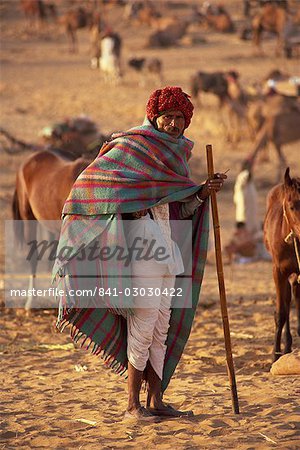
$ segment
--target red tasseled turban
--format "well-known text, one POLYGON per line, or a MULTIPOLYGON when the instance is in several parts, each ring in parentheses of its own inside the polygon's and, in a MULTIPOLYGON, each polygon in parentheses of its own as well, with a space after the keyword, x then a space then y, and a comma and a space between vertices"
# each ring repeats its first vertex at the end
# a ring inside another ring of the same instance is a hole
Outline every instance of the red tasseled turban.
POLYGON ((159 115, 166 111, 173 109, 180 110, 183 114, 185 118, 185 128, 189 127, 193 113, 194 106, 189 99, 190 97, 188 94, 184 93, 180 87, 174 87, 168 86, 164 88, 154 91, 151 95, 148 101, 146 109, 147 116, 150 121, 154 121, 159 115))

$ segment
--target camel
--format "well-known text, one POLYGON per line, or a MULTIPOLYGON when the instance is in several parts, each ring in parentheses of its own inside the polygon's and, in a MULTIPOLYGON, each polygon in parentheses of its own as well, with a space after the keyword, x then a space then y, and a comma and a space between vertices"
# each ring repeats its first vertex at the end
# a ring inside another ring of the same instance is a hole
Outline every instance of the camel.
POLYGON ((229 33, 234 31, 234 25, 231 18, 229 14, 223 5, 212 5, 208 3, 204 5, 204 6, 200 12, 201 19, 205 23, 211 28, 217 31, 224 33, 229 33))
POLYGON ((140 25, 153 26, 153 20, 155 20, 162 16, 156 9, 153 3, 147 0, 143 1, 134 1, 127 4, 124 13, 124 18, 129 21, 134 21, 140 25))
POLYGON ((159 84, 163 84, 164 77, 163 76, 163 64, 161 59, 157 58, 147 58, 143 57, 141 58, 132 58, 128 61, 128 65, 137 72, 139 72, 141 75, 139 84, 142 86, 146 86, 148 80, 148 83, 152 80, 159 84))
POLYGON ((258 52, 262 53, 261 43, 262 37, 262 33, 265 31, 275 33, 277 36, 276 55, 279 55, 283 52, 285 43, 286 35, 290 33, 292 22, 288 12, 287 8, 283 7, 276 3, 268 2, 262 6, 261 10, 252 20, 253 42, 258 52))
POLYGON ((197 15, 193 13, 184 17, 162 17, 158 19, 153 20, 153 26, 156 30, 149 36, 147 46, 156 48, 163 47, 167 47, 177 45, 180 40, 185 36, 190 25, 198 23, 198 19, 197 15))
POLYGON ((202 92, 206 92, 214 94, 219 99, 219 106, 222 116, 222 120, 227 133, 227 140, 236 143, 240 138, 241 121, 245 116, 247 98, 239 82, 239 74, 235 71, 229 71, 225 72, 221 72, 196 72, 191 78, 190 88, 192 95, 195 99, 197 105, 200 106, 199 94, 202 92))
POLYGON ((81 157, 92 160, 96 157, 102 145, 111 138, 111 134, 107 135, 100 133, 95 123, 89 117, 81 115, 65 119, 65 120, 43 128, 39 133, 42 142, 36 143, 26 142, 13 136, 10 132, 0 127, 0 137, 6 142, 2 146, 3 150, 9 154, 15 155, 20 153, 29 151, 34 152, 49 151, 54 152, 58 155, 65 157, 72 161, 81 157))
POLYGON ((20 6, 27 20, 30 27, 42 27, 45 20, 50 16, 55 22, 57 18, 57 11, 56 6, 54 1, 46 0, 20 0, 20 6))
POLYGON ((261 106, 262 125, 261 126, 257 133, 255 142, 249 158, 253 163, 260 151, 269 143, 273 144, 277 152, 278 158, 277 181, 281 179, 283 168, 287 166, 286 159, 282 152, 282 145, 300 140, 300 130, 299 126, 300 120, 300 104, 296 98, 285 96, 278 94, 274 94, 267 97, 261 106))
POLYGON ((78 45, 77 30, 82 28, 95 26, 98 19, 100 22, 100 17, 99 13, 88 10, 83 7, 79 7, 68 10, 63 16, 59 17, 59 23, 63 25, 65 29, 69 43, 69 49, 70 53, 78 53, 78 45))
POLYGON ((187 21, 177 19, 177 20, 163 29, 156 31, 149 36, 148 42, 148 46, 153 48, 166 47, 172 46, 177 44, 180 39, 184 36, 190 23, 191 22, 187 21))

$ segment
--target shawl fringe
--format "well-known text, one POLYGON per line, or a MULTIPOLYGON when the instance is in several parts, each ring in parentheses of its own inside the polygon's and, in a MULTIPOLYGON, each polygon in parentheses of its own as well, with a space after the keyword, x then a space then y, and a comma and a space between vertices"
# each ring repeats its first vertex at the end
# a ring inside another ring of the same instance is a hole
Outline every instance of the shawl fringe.
POLYGON ((118 361, 111 355, 99 344, 95 342, 88 336, 79 330, 76 326, 66 319, 63 319, 56 324, 58 331, 62 332, 66 329, 70 329, 70 335, 74 343, 78 345, 81 348, 87 351, 90 351, 91 354, 99 357, 103 360, 106 367, 110 369, 115 373, 121 376, 124 376, 124 379, 127 379, 127 367, 122 364, 118 361), (89 340, 88 344, 85 343, 89 340))

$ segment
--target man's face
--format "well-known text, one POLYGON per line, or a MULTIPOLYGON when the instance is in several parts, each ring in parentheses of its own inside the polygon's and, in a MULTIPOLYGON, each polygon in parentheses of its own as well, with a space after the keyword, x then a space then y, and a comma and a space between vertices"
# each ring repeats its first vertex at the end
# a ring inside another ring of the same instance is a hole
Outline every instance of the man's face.
POLYGON ((166 133, 173 137, 177 138, 182 135, 185 128, 185 119, 183 113, 180 111, 175 109, 171 110, 165 112, 156 119, 156 124, 159 131, 166 133))

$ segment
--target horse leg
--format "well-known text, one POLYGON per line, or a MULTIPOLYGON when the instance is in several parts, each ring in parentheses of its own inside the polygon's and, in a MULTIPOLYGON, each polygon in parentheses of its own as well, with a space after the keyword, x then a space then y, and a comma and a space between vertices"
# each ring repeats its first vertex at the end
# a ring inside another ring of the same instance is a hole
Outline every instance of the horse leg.
POLYGON ((297 333, 299 337, 300 335, 300 285, 298 284, 297 286, 296 284, 295 293, 296 310, 297 318, 297 333))
POLYGON ((295 302, 296 307, 297 325, 297 333, 299 337, 300 335, 300 285, 298 282, 298 274, 294 273, 290 275, 289 280, 291 287, 292 298, 292 302, 295 302))
MULTIPOLYGON (((27 192, 27 188, 23 172, 18 172, 16 183, 16 187, 13 198, 12 210, 14 222, 15 236, 16 240, 22 247, 30 242, 36 240, 37 232, 37 222, 31 208, 27 192)), ((35 288, 35 282, 37 263, 37 257, 30 258, 30 265, 31 273, 29 281, 28 294, 25 305, 25 309, 29 311, 31 307, 33 299, 32 293, 32 289, 35 288)))
MULTIPOLYGON (((27 315, 29 314, 32 308, 33 298, 33 293, 36 288, 36 282, 35 284, 36 278, 36 273, 33 274, 32 273, 29 279, 28 289, 28 293, 25 305, 25 308, 27 315)), ((32 269, 33 270, 34 270, 33 266, 32 269)))
MULTIPOLYGON (((37 256, 37 251, 30 255, 30 260, 31 274, 29 278, 28 293, 25 305, 25 308, 27 315, 32 308, 34 298, 33 293, 36 288, 36 274, 38 261, 37 256)), ((37 220, 25 220, 24 223, 24 232, 25 242, 28 243, 37 240, 37 220)))
POLYGON ((275 338, 273 354, 274 360, 275 361, 282 355, 281 350, 281 340, 282 330, 286 322, 287 318, 287 314, 286 299, 289 294, 290 296, 289 285, 287 280, 280 272, 279 268, 273 266, 273 276, 276 288, 276 299, 275 322, 275 328, 276 326, 275 334, 275 338))
POLYGON ((291 291, 289 291, 289 295, 287 295, 285 304, 286 308, 286 315, 285 334, 285 341, 284 354, 289 353, 292 351, 292 336, 290 330, 290 315, 291 295, 291 291))

